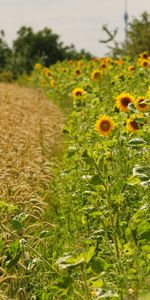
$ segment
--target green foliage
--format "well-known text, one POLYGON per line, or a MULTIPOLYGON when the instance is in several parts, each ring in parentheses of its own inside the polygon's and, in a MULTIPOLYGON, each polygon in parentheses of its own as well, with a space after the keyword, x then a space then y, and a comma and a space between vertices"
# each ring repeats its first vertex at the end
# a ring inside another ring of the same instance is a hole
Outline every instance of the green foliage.
POLYGON ((39 88, 62 107, 73 107, 63 130, 65 143, 63 160, 54 172, 54 176, 50 184, 46 206, 36 203, 37 216, 34 210, 31 214, 9 209, 5 203, 1 204, 3 215, 1 226, 2 237, 0 247, 2 254, 2 267, 5 273, 15 274, 16 278, 8 285, 3 285, 6 294, 14 297, 20 288, 24 289, 28 299, 69 300, 97 300, 101 299, 120 300, 128 299, 141 300, 149 296, 150 261, 150 207, 149 203, 150 191, 149 187, 150 175, 150 125, 150 88, 149 84, 150 66, 141 66, 137 56, 132 62, 130 57, 125 59, 113 60, 109 58, 93 60, 64 61, 47 68, 38 63, 28 79, 29 84, 39 88), (112 120, 114 125, 108 131, 108 121, 112 120), (92 78, 96 71, 100 71, 100 77, 92 78), (125 94, 124 102, 118 102, 118 98, 125 94), (139 108, 138 101, 140 96, 144 97, 139 108), (96 124, 100 119, 107 122, 101 123, 101 127, 96 124), (128 97, 132 99, 131 103, 127 103, 128 97), (10 212, 7 220, 6 212, 10 212), (132 72, 130 66, 134 66, 132 72))
POLYGON ((4 39, 5 36, 4 31, 0 31, 0 72, 7 66, 9 57, 11 56, 11 50, 8 46, 4 39))
POLYGON ((57 34, 53 33, 51 29, 47 28, 37 32, 34 32, 32 28, 23 26, 19 30, 17 33, 17 38, 13 42, 12 50, 9 48, 3 39, 3 31, 1 32, 0 45, 0 70, 3 74, 0 74, 0 81, 11 81, 12 78, 16 79, 20 75, 25 73, 29 74, 32 70, 35 63, 39 62, 46 66, 50 66, 50 65, 62 60, 69 59, 76 59, 82 56, 86 56, 90 58, 92 55, 84 50, 77 52, 74 45, 66 46, 59 40, 60 38, 57 34))
POLYGON ((117 36, 118 29, 114 30, 113 34, 111 30, 109 30, 107 26, 103 26, 103 29, 106 33, 108 37, 106 40, 102 40, 99 42, 108 44, 108 48, 112 49, 111 50, 111 54, 115 57, 119 56, 120 55, 127 55, 133 58, 134 58, 134 56, 145 51, 146 51, 150 52, 150 14, 146 12, 145 12, 139 17, 141 18, 133 18, 133 20, 128 23, 127 34, 127 39, 122 43, 117 42, 117 36))
POLYGON ((134 57, 134 55, 136 55, 145 51, 146 51, 150 52, 150 14, 149 14, 146 12, 144 12, 141 16, 141 18, 140 19, 134 18, 133 21, 128 24, 127 39, 126 43, 123 45, 124 49, 124 54, 134 57))

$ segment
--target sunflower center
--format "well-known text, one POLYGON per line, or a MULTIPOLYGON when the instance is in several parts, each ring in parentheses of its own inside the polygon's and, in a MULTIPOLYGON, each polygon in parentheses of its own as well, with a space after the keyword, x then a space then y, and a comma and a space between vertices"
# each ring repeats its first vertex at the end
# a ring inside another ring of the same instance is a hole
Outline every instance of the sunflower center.
POLYGON ((100 73, 99 72, 95 72, 94 74, 94 78, 97 79, 100 77, 100 73))
POLYGON ((125 107, 129 106, 128 105, 131 101, 129 98, 125 97, 121 99, 121 104, 125 107))
POLYGON ((138 123, 134 120, 130 122, 131 127, 135 130, 139 129, 138 123))
POLYGON ((106 120, 104 120, 102 121, 100 127, 101 125, 101 130, 106 131, 107 132, 110 128, 110 122, 106 120))
POLYGON ((81 96, 82 94, 82 92, 81 91, 77 91, 76 94, 76 96, 81 96))
POLYGON ((146 53, 142 55, 143 59, 147 59, 148 57, 148 53, 147 55, 146 53))
POLYGON ((143 64, 144 67, 148 66, 148 62, 146 61, 144 61, 143 64))

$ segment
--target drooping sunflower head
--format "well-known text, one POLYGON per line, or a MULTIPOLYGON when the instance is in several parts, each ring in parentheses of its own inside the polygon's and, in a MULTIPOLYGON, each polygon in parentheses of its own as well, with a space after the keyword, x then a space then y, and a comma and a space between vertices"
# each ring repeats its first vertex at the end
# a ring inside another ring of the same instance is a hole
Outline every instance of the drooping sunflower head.
POLYGON ((148 55, 149 57, 148 52, 149 51, 145 51, 141 53, 140 56, 141 59, 148 59, 148 55))
POLYGON ((127 120, 127 124, 126 124, 128 131, 133 132, 135 132, 143 127, 144 124, 143 119, 144 118, 140 118, 134 115, 132 116, 127 120))
POLYGON ((135 105, 138 110, 142 112, 147 110, 148 108, 148 104, 147 106, 145 97, 141 96, 137 98, 135 102, 135 105))
POLYGON ((128 68, 128 71, 134 71, 136 69, 134 65, 130 65, 128 68))
POLYGON ((120 111, 127 112, 128 110, 128 106, 129 104, 134 102, 134 100, 133 96, 129 95, 131 94, 126 93, 122 93, 116 97, 116 103, 117 109, 118 107, 120 111))
POLYGON ((48 75, 48 77, 52 76, 52 74, 48 68, 46 67, 44 68, 43 69, 43 74, 47 77, 48 75))
POLYGON ((94 70, 91 75, 91 79, 95 81, 99 79, 100 79, 101 75, 101 71, 98 69, 96 70, 94 70))
POLYGON ((75 98, 81 97, 85 92, 83 88, 77 88, 79 87, 75 88, 72 90, 72 97, 75 98))
POLYGON ((100 132, 98 133, 100 134, 104 136, 105 136, 109 135, 112 130, 113 130, 114 126, 114 121, 109 117, 105 115, 103 116, 98 120, 97 119, 96 126, 96 131, 100 132))

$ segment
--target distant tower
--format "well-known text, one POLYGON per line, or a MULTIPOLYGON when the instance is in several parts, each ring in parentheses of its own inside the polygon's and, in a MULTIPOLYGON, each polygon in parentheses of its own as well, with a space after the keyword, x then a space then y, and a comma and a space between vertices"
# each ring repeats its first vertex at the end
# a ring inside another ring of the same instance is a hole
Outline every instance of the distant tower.
POLYGON ((127 40, 127 34, 128 20, 128 15, 127 4, 127 0, 125 0, 125 11, 124 15, 125 27, 125 43, 127 40))

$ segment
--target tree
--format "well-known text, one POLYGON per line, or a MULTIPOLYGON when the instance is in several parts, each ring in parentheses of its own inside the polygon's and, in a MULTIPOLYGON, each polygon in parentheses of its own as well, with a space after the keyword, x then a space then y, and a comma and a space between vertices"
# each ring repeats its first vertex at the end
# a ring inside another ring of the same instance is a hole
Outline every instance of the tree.
POLYGON ((13 54, 11 64, 13 71, 16 71, 16 75, 25 72, 30 73, 35 63, 40 62, 45 66, 49 66, 57 61, 61 61, 68 58, 70 59, 77 58, 82 54, 89 56, 90 54, 83 51, 83 49, 80 54, 76 51, 73 45, 69 46, 64 46, 62 42, 59 41, 59 35, 53 33, 51 29, 47 28, 37 32, 33 32, 32 28, 23 26, 17 33, 17 37, 13 44, 13 54))
POLYGON ((149 14, 146 12, 144 12, 139 20, 136 17, 130 24, 129 22, 127 34, 127 40, 125 44, 124 42, 124 50, 127 55, 133 56, 136 54, 142 53, 144 51, 148 51, 150 54, 150 14, 149 14))
POLYGON ((5 34, 3 30, 1 30, 0 33, 0 71, 5 68, 8 62, 8 59, 11 55, 11 50, 8 46, 6 42, 4 40, 5 34))
POLYGON ((141 15, 140 19, 135 18, 128 24, 127 37, 126 41, 120 44, 116 41, 116 32, 118 31, 114 31, 115 35, 109 31, 107 27, 103 25, 103 30, 107 33, 108 37, 105 41, 101 41, 99 42, 103 42, 107 44, 111 42, 112 43, 113 41, 113 44, 111 48, 111 55, 116 56, 123 55, 127 55, 132 57, 147 50, 150 54, 150 15, 146 12, 145 12, 141 15))
POLYGON ((46 28, 41 31, 34 33, 31 27, 26 27, 24 26, 20 28, 20 29, 17 33, 17 38, 13 42, 13 53, 12 64, 15 68, 17 73, 21 74, 21 73, 25 72, 29 73, 36 62, 41 62, 46 66, 48 66, 58 60, 63 60, 65 57, 65 49, 62 44, 59 40, 59 36, 56 34, 52 33, 51 29, 46 28))

